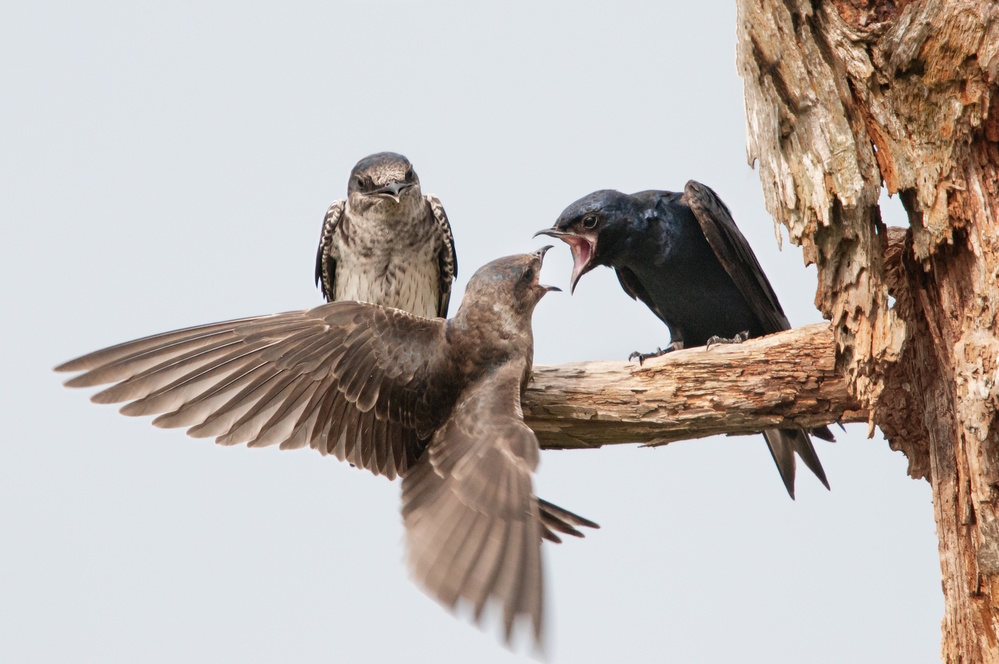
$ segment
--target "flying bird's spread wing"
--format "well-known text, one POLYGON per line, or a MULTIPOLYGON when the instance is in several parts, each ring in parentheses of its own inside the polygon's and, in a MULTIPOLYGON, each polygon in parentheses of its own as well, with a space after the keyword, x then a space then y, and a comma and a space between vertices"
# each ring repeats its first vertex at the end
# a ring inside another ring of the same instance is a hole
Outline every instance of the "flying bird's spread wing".
POLYGON ((768 334, 788 329, 790 325, 771 286, 746 239, 736 225, 727 207, 709 187, 691 180, 687 184, 680 200, 691 209, 699 223, 704 235, 720 262, 734 282, 768 334))
POLYGON ((433 216, 441 231, 442 245, 438 255, 439 269, 439 293, 438 316, 447 318, 452 284, 457 275, 457 264, 454 246, 454 240, 450 225, 441 201, 435 195, 427 194, 425 198, 433 216))
POLYGON ((317 251, 315 274, 316 283, 320 288, 327 301, 335 300, 334 288, 336 268, 336 259, 332 256, 333 238, 342 221, 345 205, 345 200, 336 200, 330 206, 325 216, 322 228, 320 245, 317 251))
POLYGON ((159 415, 152 424, 162 427, 186 427, 193 437, 214 437, 222 445, 245 444, 254 447, 278 444, 283 450, 308 446, 390 478, 407 470, 423 450, 423 441, 445 416, 437 402, 452 403, 454 396, 439 393, 454 381, 428 381, 428 376, 448 373, 443 321, 423 319, 395 309, 353 302, 336 302, 311 309, 205 325, 157 335, 100 350, 57 367, 56 371, 86 371, 65 383, 72 388, 115 384, 91 397, 95 403, 129 403, 120 409, 124 415, 159 415))
POLYGON ((471 280, 462 306, 453 320, 423 318, 398 309, 345 299, 311 309, 209 324, 151 336, 91 353, 57 367, 55 371, 82 372, 65 383, 70 387, 111 385, 91 398, 98 403, 127 403, 120 410, 125 415, 156 415, 155 426, 185 428, 194 437, 214 436, 219 444, 278 445, 283 449, 311 447, 372 472, 403 479, 403 512, 412 571, 429 593, 451 608, 462 598, 474 607, 477 620, 488 603, 501 605, 508 642, 518 618, 530 620, 538 643, 542 632, 541 540, 559 541, 559 533, 582 537, 578 527, 598 527, 594 523, 535 497, 531 477, 540 457, 537 437, 524 422, 520 399, 532 362, 531 316, 538 301, 552 289, 537 282, 546 247, 530 254, 501 258, 482 267, 471 280))
POLYGON ((529 616, 536 638, 540 638, 542 626, 542 579, 540 547, 543 527, 538 502, 533 493, 531 476, 538 462, 539 450, 536 434, 524 424, 520 403, 520 383, 525 364, 508 362, 463 390, 449 420, 436 432, 425 455, 404 478, 402 499, 410 566, 416 579, 443 604, 452 608, 460 598, 472 603, 478 620, 490 599, 502 605, 507 641, 511 635, 516 617, 529 616))

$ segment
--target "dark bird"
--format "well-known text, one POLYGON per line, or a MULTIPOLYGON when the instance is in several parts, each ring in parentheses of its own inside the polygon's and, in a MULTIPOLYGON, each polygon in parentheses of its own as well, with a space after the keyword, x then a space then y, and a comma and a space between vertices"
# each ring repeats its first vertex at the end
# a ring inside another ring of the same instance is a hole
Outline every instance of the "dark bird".
POLYGON ((426 318, 447 317, 452 282, 458 272, 451 228, 438 197, 421 194, 419 179, 408 159, 396 153, 382 152, 363 158, 354 166, 349 178, 347 199, 333 201, 325 215, 316 262, 315 279, 327 301, 356 300, 398 308, 426 318))
MULTIPOLYGON (((790 329, 790 324, 750 246, 737 227, 727 207, 709 187, 691 180, 682 193, 650 190, 629 195, 612 190, 599 190, 574 202, 562 212, 554 227, 538 232, 561 239, 570 246, 574 261, 571 279, 572 292, 581 277, 600 264, 614 268, 624 292, 647 305, 669 328, 671 341, 666 351, 742 340, 790 329)), ((829 484, 807 433, 798 429, 765 430, 764 435, 788 493, 794 498, 795 451, 827 488, 829 484)), ((810 431, 823 439, 834 440, 826 426, 810 431)), ((641 360, 659 353, 632 354, 641 360)))
POLYGON ((559 542, 558 533, 582 536, 576 527, 596 524, 535 497, 531 478, 540 458, 536 434, 522 421, 521 396, 531 375, 533 357, 532 312, 542 297, 555 288, 538 284, 545 248, 537 252, 498 259, 479 269, 468 284, 464 299, 454 319, 422 318, 398 309, 351 301, 335 302, 311 309, 216 323, 155 335, 88 354, 57 367, 56 372, 85 372, 65 382, 70 388, 114 384, 90 398, 96 403, 126 403, 119 412, 129 416, 156 415, 155 427, 184 427, 192 437, 215 437, 219 445, 278 446, 282 449, 312 448, 389 478, 402 475, 402 503, 409 565, 416 580, 443 605, 452 608, 461 600, 473 606, 478 621, 487 603, 500 604, 508 642, 517 617, 529 617, 538 644, 542 633, 542 592, 541 539, 559 542))

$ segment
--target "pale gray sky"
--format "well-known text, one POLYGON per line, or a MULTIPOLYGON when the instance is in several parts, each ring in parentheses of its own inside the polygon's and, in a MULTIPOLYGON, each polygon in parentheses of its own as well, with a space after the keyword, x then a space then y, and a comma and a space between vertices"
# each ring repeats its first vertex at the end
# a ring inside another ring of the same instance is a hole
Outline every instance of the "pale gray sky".
MULTIPOLYGON (((497 256, 536 249, 533 232, 550 225, 564 206, 594 189, 680 189, 690 177, 711 185, 727 203, 768 273, 793 324, 815 323, 815 272, 787 242, 779 252, 755 172, 746 165, 742 93, 734 62, 735 14, 733 2, 564 3, 370 2, 252 3, 8 2, 0 22, 0 202, 5 242, 0 281, 7 316, 3 394, 7 426, 0 453, 0 662, 518 661, 524 658, 422 595, 405 575, 397 486, 312 452, 221 448, 88 403, 86 392, 65 390, 50 367, 81 353, 146 334, 228 318, 309 307, 322 301, 312 282, 314 252, 327 203, 344 194, 350 166, 368 153, 393 149, 411 158, 427 191, 440 195, 452 221, 459 259, 458 297, 474 269, 497 256)), ((942 599, 929 484, 907 479, 905 458, 855 424, 834 445, 816 442, 833 490, 828 493, 807 470, 799 474, 797 502, 789 501, 761 437, 717 438, 667 446, 543 453, 537 493, 604 526, 584 540, 546 546, 549 658, 552 662, 937 662, 942 599)), ((667 342, 668 331, 646 308, 626 298, 608 269, 584 277, 576 293, 549 295, 535 313, 536 364, 617 358, 667 342)), ((550 252, 544 281, 567 286, 571 262, 566 247, 550 252)))

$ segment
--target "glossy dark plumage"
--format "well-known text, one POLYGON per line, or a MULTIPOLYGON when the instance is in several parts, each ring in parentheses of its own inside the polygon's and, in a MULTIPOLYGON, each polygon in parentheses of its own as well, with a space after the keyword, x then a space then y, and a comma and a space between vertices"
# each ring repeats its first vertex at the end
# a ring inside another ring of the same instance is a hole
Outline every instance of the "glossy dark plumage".
MULTIPOLYGON (((565 208, 553 228, 539 232, 562 239, 571 246, 574 262, 571 283, 573 291, 581 276, 599 265, 613 267, 626 294, 645 303, 670 329, 670 350, 707 345, 713 336, 731 340, 746 331, 751 338, 789 329, 789 323, 770 284, 744 236, 739 231, 727 207, 709 187, 690 180, 683 192, 645 191, 630 195, 611 190, 596 191, 565 208)), ((828 489, 827 479, 807 433, 797 429, 765 430, 765 437, 788 493, 794 498, 795 451, 828 489)), ((830 441, 833 436, 825 426, 811 432, 830 441)))
POLYGON ((407 157, 394 153, 384 152, 371 155, 359 161, 350 172, 347 199, 333 201, 325 216, 316 260, 315 279, 327 301, 356 300, 398 308, 427 318, 447 317, 452 282, 458 273, 451 227, 438 197, 421 194, 419 179, 407 157))
POLYGON ((481 268, 469 283, 463 303, 453 320, 425 319, 396 309, 352 301, 336 302, 311 309, 210 324, 148 337, 91 353, 57 367, 56 371, 85 372, 66 382, 69 387, 111 386, 91 398, 97 403, 127 403, 120 410, 125 415, 156 415, 155 426, 188 428, 189 436, 214 437, 219 444, 278 445, 283 449, 310 447, 381 475, 403 477, 402 501, 410 568, 426 591, 450 608, 462 599, 473 605, 477 619, 490 600, 502 606, 507 639, 518 616, 528 617, 539 640, 542 627, 541 539, 559 542, 558 533, 582 536, 576 527, 596 524, 534 497, 531 478, 539 457, 537 437, 524 423, 519 399, 531 375, 533 348, 531 318, 536 303, 551 289, 538 283, 543 251, 499 259, 481 268))

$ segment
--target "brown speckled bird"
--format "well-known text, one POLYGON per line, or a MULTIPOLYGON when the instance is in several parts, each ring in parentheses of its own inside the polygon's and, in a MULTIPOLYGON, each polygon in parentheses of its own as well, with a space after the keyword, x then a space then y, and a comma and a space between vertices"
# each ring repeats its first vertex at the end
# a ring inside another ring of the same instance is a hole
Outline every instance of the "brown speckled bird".
POLYGON ((382 152, 365 157, 356 164, 350 174, 347 199, 334 201, 330 206, 324 220, 316 262, 315 279, 327 301, 356 300, 398 308, 427 318, 447 317, 452 282, 458 273, 451 227, 438 197, 421 194, 419 179, 407 158, 396 153, 382 152))
POLYGON ((520 399, 531 375, 533 356, 532 313, 539 300, 553 288, 538 283, 545 248, 537 252, 498 259, 482 267, 470 280, 460 309, 452 320, 419 317, 394 308, 351 301, 329 303, 312 309, 215 323, 147 337, 88 354, 57 367, 55 371, 84 372, 65 383, 72 388, 113 384, 91 398, 95 403, 122 403, 124 415, 158 415, 152 424, 161 427, 185 427, 193 437, 215 437, 218 444, 278 445, 283 449, 310 447, 390 478, 402 475, 402 504, 410 569, 429 594, 451 609, 462 599, 473 607, 477 621, 490 601, 501 605, 507 641, 519 616, 528 618, 539 643, 542 630, 541 539, 559 542, 558 533, 582 536, 576 527, 597 525, 535 497, 531 478, 540 457, 537 437, 524 422, 520 399))

